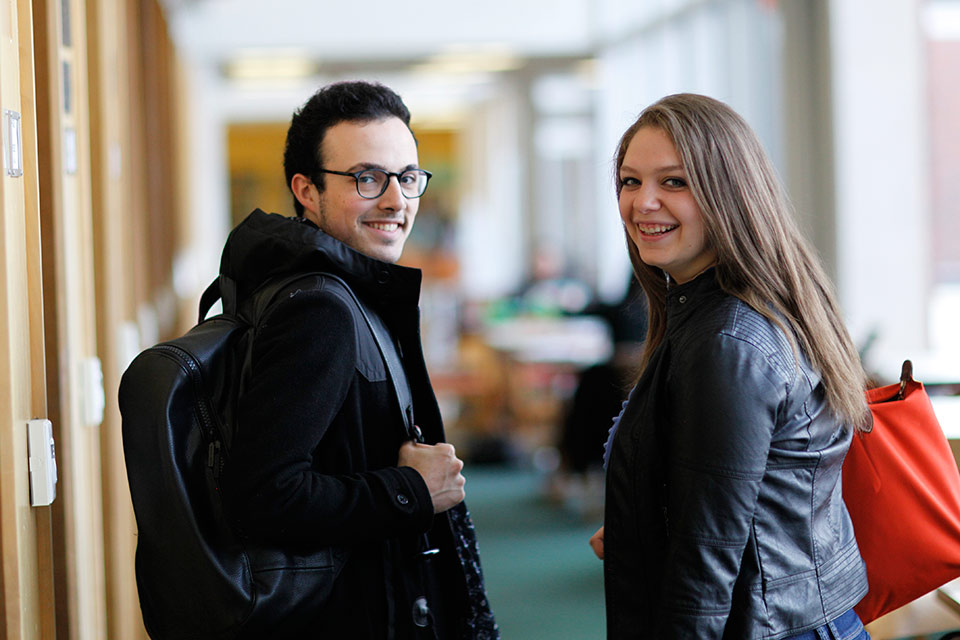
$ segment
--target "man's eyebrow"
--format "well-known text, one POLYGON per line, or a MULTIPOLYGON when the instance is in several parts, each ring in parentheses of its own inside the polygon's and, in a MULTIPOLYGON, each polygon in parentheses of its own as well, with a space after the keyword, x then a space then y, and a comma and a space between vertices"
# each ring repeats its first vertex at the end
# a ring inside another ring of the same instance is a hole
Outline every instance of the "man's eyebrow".
MULTIPOLYGON (((351 171, 360 171, 370 169, 377 169, 385 171, 390 171, 385 166, 379 163, 365 162, 359 162, 352 165, 351 171)), ((415 163, 411 163, 402 168, 400 171, 401 172, 413 169, 417 169, 420 167, 415 163)))

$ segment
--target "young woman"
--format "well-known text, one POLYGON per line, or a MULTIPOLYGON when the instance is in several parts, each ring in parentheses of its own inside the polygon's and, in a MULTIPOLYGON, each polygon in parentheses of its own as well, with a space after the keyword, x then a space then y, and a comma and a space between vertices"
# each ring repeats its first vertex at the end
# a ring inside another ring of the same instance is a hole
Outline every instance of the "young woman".
POLYGON ((866 576, 841 493, 841 466, 855 429, 870 428, 864 394, 865 376, 823 268, 799 231, 777 175, 751 128, 725 104, 705 96, 681 94, 666 97, 646 109, 621 138, 616 158, 616 188, 631 261, 649 302, 649 328, 639 378, 609 444, 604 528, 590 542, 604 560, 608 638, 784 639, 869 638, 852 608, 868 590, 866 576))

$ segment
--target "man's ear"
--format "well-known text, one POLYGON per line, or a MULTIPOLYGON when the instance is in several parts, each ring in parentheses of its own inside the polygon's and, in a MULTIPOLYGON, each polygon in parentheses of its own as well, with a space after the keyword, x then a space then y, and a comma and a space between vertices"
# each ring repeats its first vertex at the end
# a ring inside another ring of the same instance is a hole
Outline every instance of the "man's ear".
POLYGON ((319 206, 319 192, 312 181, 303 174, 296 173, 291 180, 291 190, 295 197, 305 209, 305 213, 310 212, 315 214, 319 206))

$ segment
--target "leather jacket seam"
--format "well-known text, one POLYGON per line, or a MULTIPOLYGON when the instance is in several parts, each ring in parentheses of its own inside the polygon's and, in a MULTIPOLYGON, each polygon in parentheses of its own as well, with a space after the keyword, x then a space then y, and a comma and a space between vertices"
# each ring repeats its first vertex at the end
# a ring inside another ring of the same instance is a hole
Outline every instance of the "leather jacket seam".
POLYGON ((728 338, 743 344, 750 346, 755 353, 767 366, 770 371, 764 375, 774 386, 778 386, 782 385, 785 389, 786 395, 789 396, 792 386, 790 381, 776 361, 776 353, 769 350, 758 344, 747 336, 732 332, 729 328, 723 328, 717 333, 721 337, 728 338))
MULTIPOLYGON (((810 395, 809 393, 803 403, 802 409, 804 414, 806 417, 806 423, 804 427, 807 440, 807 446, 809 447, 812 440, 812 436, 810 429, 813 423, 813 417, 810 412, 809 407, 809 401, 810 395)), ((806 381, 809 388, 813 391, 814 387, 813 383, 805 367, 800 367, 800 373, 806 381)))
POLYGON ((778 588, 798 582, 804 582, 818 577, 818 572, 816 568, 812 568, 805 571, 788 575, 761 583, 750 586, 751 591, 761 591, 766 587, 767 589, 778 588))
POLYGON ((686 614, 694 614, 700 617, 715 616, 727 616, 730 610, 728 605, 727 607, 719 606, 715 608, 704 608, 698 607, 664 603, 664 609, 668 612, 686 614))
POLYGON ((720 548, 735 549, 744 547, 745 539, 731 540, 726 540, 697 535, 693 534, 681 533, 674 531, 673 536, 676 539, 691 541, 703 546, 715 548, 720 548))
MULTIPOLYGON (((811 532, 815 531, 814 527, 815 497, 817 495, 818 479, 818 474, 823 460, 822 453, 819 453, 816 464, 812 467, 809 518, 809 529, 811 532)), ((822 594, 824 592, 821 573, 823 562, 817 535, 810 535, 811 550, 818 591, 822 594)), ((824 601, 821 597, 821 607, 824 601)))
POLYGON ((704 472, 712 476, 749 481, 758 481, 763 479, 766 469, 757 471, 742 470, 725 467, 699 465, 686 462, 682 460, 675 460, 674 466, 683 468, 694 471, 699 471, 704 472))
MULTIPOLYGON (((781 377, 780 383, 785 386, 787 395, 791 392, 795 376, 791 377, 790 372, 780 360, 787 358, 783 352, 781 341, 789 348, 790 340, 783 334, 783 330, 765 316, 737 298, 735 302, 735 309, 733 317, 721 327, 718 333, 751 345, 761 356, 765 360, 769 367, 781 377), (756 326, 751 327, 749 332, 744 325, 750 311, 756 315, 756 326)), ((794 372, 798 369, 803 370, 796 361, 796 352, 790 348, 790 360, 794 360, 794 372)))

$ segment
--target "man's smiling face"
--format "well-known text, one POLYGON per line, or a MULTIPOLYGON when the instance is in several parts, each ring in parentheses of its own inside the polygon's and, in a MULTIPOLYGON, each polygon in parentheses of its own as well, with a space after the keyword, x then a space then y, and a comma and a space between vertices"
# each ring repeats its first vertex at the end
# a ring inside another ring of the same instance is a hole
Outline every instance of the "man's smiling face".
MULTIPOLYGON (((398 260, 414 223, 420 200, 404 198, 397 178, 391 177, 384 193, 377 198, 367 199, 360 197, 354 177, 324 174, 324 190, 320 192, 313 188, 305 207, 304 215, 318 225, 321 230, 367 256, 392 263, 398 260)), ((328 129, 322 141, 320 158, 324 169, 346 172, 355 172, 367 169, 382 169, 393 173, 419 167, 416 142, 410 130, 399 118, 389 117, 381 120, 367 121, 343 121, 328 129)))

